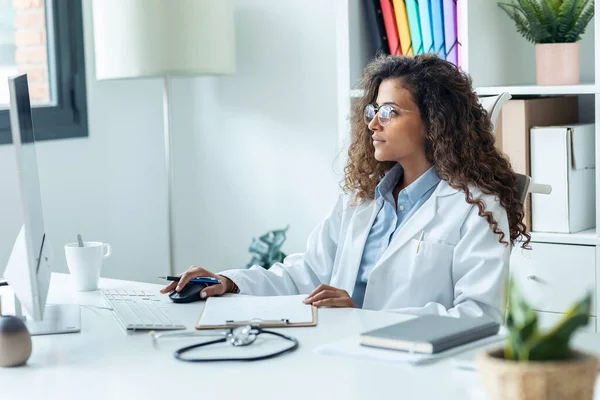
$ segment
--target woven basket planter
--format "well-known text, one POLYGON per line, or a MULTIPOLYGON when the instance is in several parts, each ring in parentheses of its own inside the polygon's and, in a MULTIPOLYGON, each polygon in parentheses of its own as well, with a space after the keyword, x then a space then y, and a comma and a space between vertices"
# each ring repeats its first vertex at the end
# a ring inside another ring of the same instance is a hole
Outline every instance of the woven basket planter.
POLYGON ((503 349, 496 349, 481 353, 477 359, 477 366, 481 376, 483 386, 491 400, 593 400, 595 383, 597 375, 598 359, 594 356, 573 350, 569 359, 563 361, 527 362, 504 360, 503 349))

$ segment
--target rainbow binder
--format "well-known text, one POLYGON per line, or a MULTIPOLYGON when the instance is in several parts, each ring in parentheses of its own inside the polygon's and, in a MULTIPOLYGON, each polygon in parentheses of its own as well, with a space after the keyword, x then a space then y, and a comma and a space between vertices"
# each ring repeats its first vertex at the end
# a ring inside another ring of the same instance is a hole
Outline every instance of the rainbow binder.
POLYGON ((433 36, 433 44, 435 53, 441 58, 444 59, 446 58, 446 53, 444 37, 444 26, 442 0, 431 0, 431 21, 433 36))
POLYGON ((400 44, 400 39, 398 33, 396 18, 394 11, 392 0, 380 0, 380 4, 383 16, 384 23, 390 51, 390 54, 395 55, 402 55, 402 50, 400 44))
POLYGON ((433 35, 432 23, 431 16, 431 0, 418 0, 419 7, 419 11, 421 27, 421 33, 423 44, 423 48, 425 53, 435 52, 434 46, 433 35))
POLYGON ((446 53, 446 59, 456 65, 458 65, 458 46, 456 27, 456 0, 443 0, 444 29, 446 53))
POLYGON ((408 18, 413 50, 415 54, 423 54, 424 52, 421 30, 418 0, 406 0, 406 7, 408 18))
POLYGON ((400 41, 403 55, 412 56, 414 55, 410 32, 407 12, 406 7, 404 0, 393 0, 393 4, 394 8, 400 41))
POLYGON ((461 27, 462 13, 461 0, 455 0, 456 4, 456 22, 457 44, 457 66, 461 68, 463 64, 462 61, 462 36, 461 27))

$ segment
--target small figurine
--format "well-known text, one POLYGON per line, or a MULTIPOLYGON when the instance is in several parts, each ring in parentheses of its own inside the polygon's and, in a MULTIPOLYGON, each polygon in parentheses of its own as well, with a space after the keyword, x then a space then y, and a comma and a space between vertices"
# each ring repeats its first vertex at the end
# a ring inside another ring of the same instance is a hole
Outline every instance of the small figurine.
POLYGON ((32 350, 32 343, 31 336, 25 324, 20 318, 13 316, 2 316, 0 313, 0 367, 12 367, 24 365, 30 357, 32 350))

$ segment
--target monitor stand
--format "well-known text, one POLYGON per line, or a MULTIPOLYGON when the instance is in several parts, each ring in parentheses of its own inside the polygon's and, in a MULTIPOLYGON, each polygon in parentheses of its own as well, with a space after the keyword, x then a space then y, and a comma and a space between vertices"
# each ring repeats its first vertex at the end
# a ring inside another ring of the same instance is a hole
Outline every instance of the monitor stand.
POLYGON ((25 239, 25 229, 23 225, 16 239, 6 268, 4 272, 4 276, 12 289, 14 301, 14 315, 22 319, 27 327, 31 335, 42 335, 80 332, 81 326, 80 306, 76 304, 46 304, 47 292, 49 286, 51 266, 53 255, 52 247, 45 234, 41 246, 36 258, 37 263, 35 272, 30 271, 30 263, 27 252, 27 243, 25 239), (26 302, 27 308, 31 310, 26 317, 17 294, 21 295, 26 302), (40 296, 44 305, 44 313, 37 312, 36 306, 40 303, 40 296), (36 318, 36 314, 40 314, 42 318, 36 318), (41 288, 39 281, 43 282, 41 288), (34 273, 33 277, 28 276, 34 273))
POLYGON ((68 333, 75 333, 80 332, 81 328, 80 315, 80 306, 77 304, 46 304, 44 311, 44 316, 42 321, 36 321, 27 318, 23 315, 21 305, 15 295, 15 316, 22 318, 31 336, 68 333))

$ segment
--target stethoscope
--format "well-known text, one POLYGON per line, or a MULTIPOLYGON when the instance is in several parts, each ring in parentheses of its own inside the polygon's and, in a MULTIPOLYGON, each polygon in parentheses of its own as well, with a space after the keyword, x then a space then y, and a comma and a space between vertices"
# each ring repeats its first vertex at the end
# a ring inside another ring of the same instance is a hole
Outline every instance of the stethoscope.
MULTIPOLYGON (((223 333, 224 337, 217 339, 192 345, 178 349, 174 353, 174 357, 180 361, 191 362, 206 362, 229 361, 254 361, 272 358, 294 350, 298 348, 299 344, 298 340, 294 337, 285 335, 280 333, 263 329, 257 326, 246 325, 235 327, 223 333), (292 343, 289 347, 268 354, 250 357, 218 358, 185 358, 183 354, 197 348, 219 343, 228 342, 236 347, 248 346, 255 342, 256 338, 262 334, 270 334, 281 338, 292 343)), ((155 334, 152 341, 156 341, 157 337, 155 334)))

